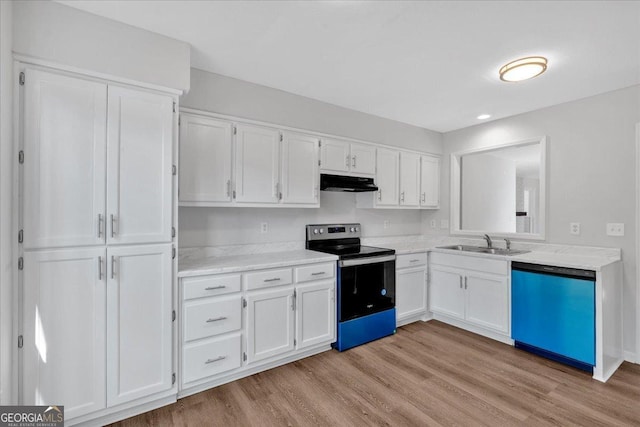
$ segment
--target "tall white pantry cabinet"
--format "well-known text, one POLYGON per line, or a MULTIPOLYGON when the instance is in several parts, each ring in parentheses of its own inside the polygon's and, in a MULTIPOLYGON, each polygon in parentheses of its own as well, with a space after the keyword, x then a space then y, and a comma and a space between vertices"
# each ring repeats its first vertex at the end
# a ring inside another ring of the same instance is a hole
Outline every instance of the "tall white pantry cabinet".
POLYGON ((173 254, 173 168, 175 95, 116 85, 108 82, 26 65, 21 70, 20 100, 21 149, 19 235, 22 273, 21 348, 21 403, 26 405, 49 404, 64 405, 66 421, 82 421, 173 393, 173 254))

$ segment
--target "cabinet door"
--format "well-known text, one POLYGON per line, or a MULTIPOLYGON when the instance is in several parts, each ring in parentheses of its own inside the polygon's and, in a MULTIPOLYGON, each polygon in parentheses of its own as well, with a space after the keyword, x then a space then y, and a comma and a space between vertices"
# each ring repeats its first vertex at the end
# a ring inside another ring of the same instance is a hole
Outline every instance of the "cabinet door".
POLYGON ((382 148, 378 148, 377 153, 377 161, 376 184, 379 188, 376 203, 377 206, 397 206, 399 202, 399 152, 395 150, 391 150, 382 148))
POLYGON ((432 312, 442 314, 460 319, 464 319, 465 307, 465 295, 463 287, 463 279, 464 274, 456 270, 445 268, 438 266, 431 266, 431 279, 429 285, 429 307, 432 312))
POLYGON ((235 144, 236 153, 235 160, 236 192, 236 201, 252 203, 278 203, 279 197, 279 143, 280 135, 277 130, 263 127, 244 125, 237 125, 235 144))
POLYGON ((440 169, 440 159, 435 157, 427 156, 421 156, 421 191, 420 204, 422 207, 435 208, 439 208, 440 169))
POLYGON ((312 204, 319 205, 319 172, 318 168, 319 150, 319 141, 317 138, 301 134, 286 132, 283 135, 282 150, 282 190, 283 194, 282 203, 291 204, 312 204))
POLYGON ((493 329, 500 332, 509 333, 509 294, 508 277, 476 272, 468 272, 465 279, 466 297, 466 320, 477 325, 493 329))
POLYGON ((412 316, 426 313, 426 270, 423 266, 418 268, 413 268, 396 270, 396 311, 398 320, 412 316))
POLYGON ((24 225, 24 249, 51 247, 91 245, 104 243, 105 186, 105 166, 107 86, 103 84, 26 68, 24 94, 24 225))
POLYGON ((24 257, 23 365, 22 370, 23 385, 22 400, 24 405, 47 405, 56 403, 64 405, 66 417, 70 419, 102 409, 106 407, 105 384, 105 332, 106 328, 105 295, 105 250, 101 248, 86 249, 25 252, 24 257))
POLYGON ((230 122, 186 114, 182 114, 180 130, 180 163, 179 198, 180 202, 231 202, 232 125, 230 122))
POLYGON ((108 243, 150 243, 171 241, 172 211, 172 181, 173 99, 167 96, 110 86, 108 100, 107 173, 108 243))
POLYGON ((412 153, 400 152, 400 204, 404 206, 418 207, 420 203, 420 155, 412 153))
POLYGON ((351 172, 360 174, 373 175, 376 173, 376 149, 374 146, 352 143, 350 148, 351 158, 351 172))
POLYGON ((171 244, 158 245, 109 248, 107 252, 108 267, 107 304, 107 402, 110 407, 172 388, 172 273, 171 244))
POLYGON ((287 286, 264 291, 257 291, 249 293, 247 297, 247 362, 250 363, 288 352, 294 349, 294 324, 293 287, 287 286))
POLYGON ((296 286, 296 348, 301 349, 323 343, 330 343, 335 341, 336 317, 335 289, 334 280, 329 281, 317 282, 296 286))
POLYGON ((350 144, 344 141, 328 139, 323 139, 321 145, 321 171, 329 173, 337 174, 349 172, 351 163, 350 152, 350 144))

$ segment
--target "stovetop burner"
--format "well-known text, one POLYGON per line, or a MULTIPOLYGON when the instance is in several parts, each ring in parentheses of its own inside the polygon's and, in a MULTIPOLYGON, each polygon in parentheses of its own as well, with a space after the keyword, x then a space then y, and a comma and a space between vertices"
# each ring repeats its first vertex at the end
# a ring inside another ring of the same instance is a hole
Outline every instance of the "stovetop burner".
POLYGON ((307 237, 306 244, 306 248, 311 250, 338 255, 341 260, 357 258, 378 256, 395 254, 395 250, 391 249, 368 246, 364 246, 360 244, 360 224, 354 223, 352 224, 333 224, 307 225, 306 230, 307 237))

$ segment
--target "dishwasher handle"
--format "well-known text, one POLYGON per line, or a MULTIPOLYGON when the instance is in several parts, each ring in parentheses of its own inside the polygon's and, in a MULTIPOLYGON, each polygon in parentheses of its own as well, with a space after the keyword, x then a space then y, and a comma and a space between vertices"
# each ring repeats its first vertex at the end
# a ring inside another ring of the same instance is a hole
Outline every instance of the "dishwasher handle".
POLYGON ((595 271, 564 267, 552 266, 519 262, 511 262, 512 271, 521 271, 544 274, 587 280, 591 280, 595 281, 596 277, 595 271))

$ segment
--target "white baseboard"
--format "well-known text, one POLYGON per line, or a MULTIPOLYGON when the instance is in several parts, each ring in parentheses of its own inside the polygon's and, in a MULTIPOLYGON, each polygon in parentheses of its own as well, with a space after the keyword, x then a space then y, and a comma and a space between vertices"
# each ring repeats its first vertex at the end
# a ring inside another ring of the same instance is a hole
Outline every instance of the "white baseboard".
POLYGON ((625 351, 624 354, 624 360, 628 362, 635 363, 640 363, 640 362, 637 357, 636 353, 629 351, 625 351))

